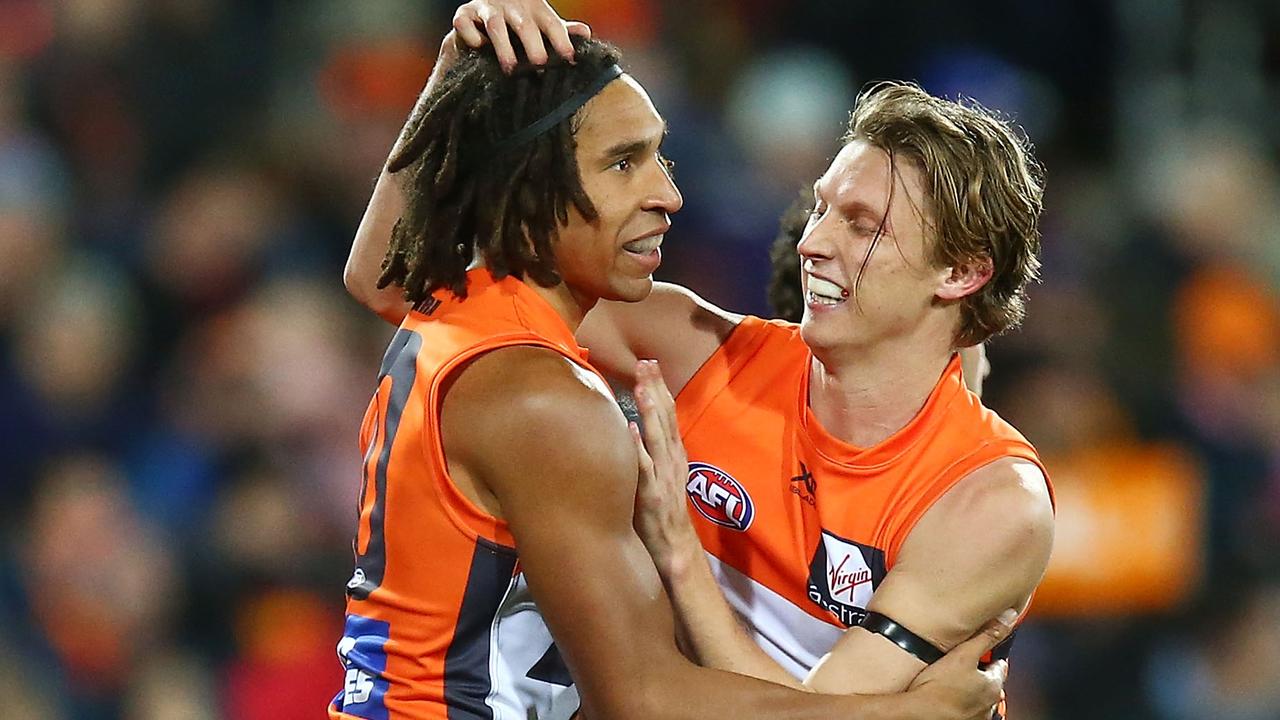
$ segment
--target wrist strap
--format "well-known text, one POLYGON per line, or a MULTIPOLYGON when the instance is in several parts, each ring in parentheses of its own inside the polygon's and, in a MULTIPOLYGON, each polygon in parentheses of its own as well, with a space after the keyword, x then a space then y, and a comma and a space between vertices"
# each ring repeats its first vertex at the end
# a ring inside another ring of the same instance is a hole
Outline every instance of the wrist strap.
POLYGON ((945 653, 928 641, 912 632, 881 613, 875 612, 868 612, 858 625, 867 631, 881 635, 899 647, 927 664, 931 664, 942 658, 945 653))

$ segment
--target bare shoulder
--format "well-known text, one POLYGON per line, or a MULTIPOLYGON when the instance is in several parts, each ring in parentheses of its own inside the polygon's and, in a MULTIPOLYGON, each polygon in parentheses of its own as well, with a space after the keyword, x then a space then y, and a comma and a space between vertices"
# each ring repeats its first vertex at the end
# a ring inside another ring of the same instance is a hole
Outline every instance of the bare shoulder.
POLYGON ((743 319, 743 315, 727 311, 706 300, 686 287, 668 283, 656 283, 651 298, 656 309, 654 315, 663 319, 661 324, 649 327, 648 332, 641 334, 636 344, 637 358, 650 358, 659 360, 664 379, 673 395, 677 395, 705 363, 726 341, 743 319))
POLYGON ((730 335, 744 317, 715 306, 687 288, 669 283, 655 283, 653 290, 645 300, 636 303, 600 302, 587 316, 578 332, 579 339, 591 349, 592 363, 611 376, 627 382, 633 381, 634 366, 637 359, 655 359, 659 361, 665 381, 672 392, 677 393, 730 335))
POLYGON ((939 500, 935 508, 944 513, 955 517, 955 521, 974 525, 996 521, 998 525, 1026 530, 1043 529, 1053 530, 1053 507, 1045 476, 1039 467, 1033 463, 1019 458, 1001 458, 973 471, 959 482, 939 500))
POLYGON ((744 316, 724 309, 703 298, 689 288, 671 283, 659 282, 654 285, 653 291, 646 302, 650 302, 655 310, 665 318, 670 318, 688 326, 692 329, 714 335, 722 342, 733 329, 740 323, 744 316))
POLYGON ((1054 511, 1044 475, 1036 464, 1017 458, 1002 458, 969 473, 937 501, 925 514, 904 543, 902 557, 944 558, 959 553, 965 559, 951 558, 959 562, 984 566, 995 563, 1013 576, 1030 578, 1032 588, 1042 574, 1052 547, 1054 531, 1054 511))
POLYGON ((897 562, 873 597, 869 608, 889 615, 945 648, 953 647, 1006 608, 1024 608, 1043 575, 1049 561, 1053 540, 1053 510, 1043 475, 1035 464, 1017 459, 1000 459, 968 474, 935 503, 908 534, 898 555, 897 562))
POLYGON ((534 346, 515 346, 487 352, 462 370, 447 389, 442 408, 442 420, 452 432, 446 433, 447 451, 451 459, 460 461, 497 484, 514 472, 554 476, 556 471, 589 464, 634 467, 635 456, 622 414, 598 377, 553 350, 534 346))

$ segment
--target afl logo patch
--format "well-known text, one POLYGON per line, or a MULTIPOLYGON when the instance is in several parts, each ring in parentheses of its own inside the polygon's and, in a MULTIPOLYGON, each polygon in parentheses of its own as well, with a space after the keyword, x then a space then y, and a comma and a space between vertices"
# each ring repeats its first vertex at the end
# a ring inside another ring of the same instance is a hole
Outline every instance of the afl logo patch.
POLYGON ((691 502, 700 514, 713 523, 739 531, 746 531, 750 526, 754 516, 754 504, 743 486, 735 478, 708 463, 690 463, 689 477, 686 490, 691 502))

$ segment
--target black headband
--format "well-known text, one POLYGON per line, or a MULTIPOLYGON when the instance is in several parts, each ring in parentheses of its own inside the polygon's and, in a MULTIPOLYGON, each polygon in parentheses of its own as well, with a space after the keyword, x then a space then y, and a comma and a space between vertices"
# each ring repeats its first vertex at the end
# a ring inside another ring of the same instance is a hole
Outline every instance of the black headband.
POLYGON ((497 143, 491 149, 488 156, 492 157, 507 150, 524 144, 538 137, 575 113, 612 81, 624 73, 617 63, 608 65, 591 85, 567 99, 545 116, 497 143))

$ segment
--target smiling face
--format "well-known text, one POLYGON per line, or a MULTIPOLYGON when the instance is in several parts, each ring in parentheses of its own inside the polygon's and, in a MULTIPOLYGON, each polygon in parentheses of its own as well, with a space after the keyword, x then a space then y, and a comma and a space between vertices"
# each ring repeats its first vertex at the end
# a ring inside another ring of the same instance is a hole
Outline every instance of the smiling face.
POLYGON ((841 150, 825 174, 815 184, 815 207, 799 243, 805 307, 800 329, 805 340, 813 348, 864 347, 888 339, 920 333, 945 332, 949 338, 959 320, 959 311, 954 301, 976 290, 986 279, 978 269, 942 267, 934 264, 927 217, 930 211, 924 176, 914 163, 900 157, 892 165, 887 151, 861 140, 852 140, 841 150))
POLYGON ((581 305, 588 306, 597 299, 636 301, 646 298, 652 288, 652 274, 661 261, 660 244, 670 224, 669 215, 679 210, 683 200, 659 151, 667 127, 644 89, 632 78, 625 74, 608 85, 579 111, 580 124, 575 134, 578 166, 583 189, 597 210, 597 219, 588 222, 571 204, 567 223, 559 227, 559 239, 554 245, 556 265, 564 282, 581 305))

